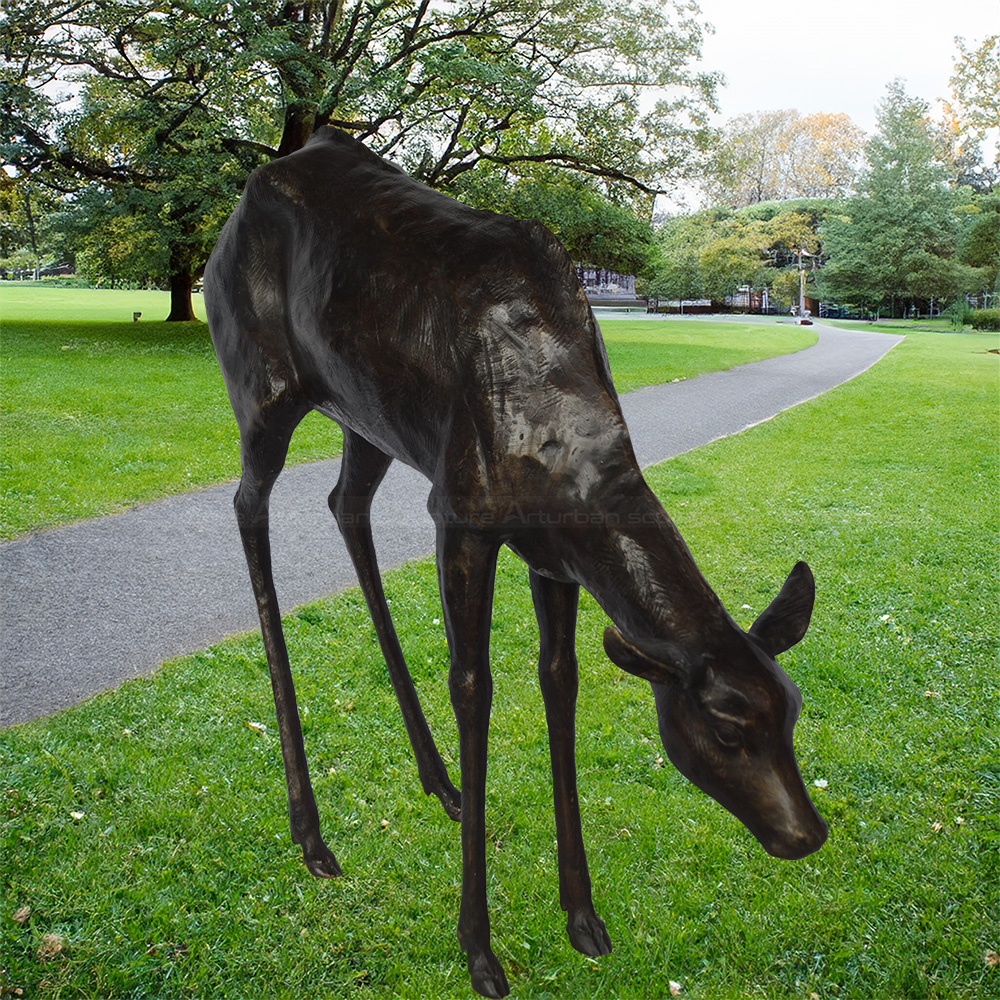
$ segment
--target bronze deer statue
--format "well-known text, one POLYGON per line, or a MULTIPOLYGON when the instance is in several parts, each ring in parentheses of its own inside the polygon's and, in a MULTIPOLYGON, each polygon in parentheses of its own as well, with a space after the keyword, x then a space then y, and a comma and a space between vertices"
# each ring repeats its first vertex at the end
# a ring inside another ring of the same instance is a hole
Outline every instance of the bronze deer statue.
POLYGON ((651 682, 663 746, 677 769, 741 820, 771 855, 794 860, 819 849, 827 833, 799 774, 791 739, 802 696, 773 658, 803 638, 815 600, 812 574, 798 562, 777 597, 746 634, 726 612, 638 468, 596 323, 565 249, 543 225, 471 209, 413 180, 341 131, 323 127, 301 150, 256 169, 216 245, 203 280, 210 330, 240 431, 242 474, 234 505, 257 603, 273 690, 288 789, 291 832, 314 876, 335 877, 342 870, 321 836, 271 570, 267 505, 295 427, 314 408, 342 425, 344 444, 341 473, 328 500, 357 571, 414 751, 421 783, 461 825, 462 887, 458 932, 475 991, 492 998, 509 993, 505 972, 491 949, 486 887, 485 786, 492 685, 489 640, 496 558, 505 544, 526 562, 540 633, 539 675, 549 733, 555 804, 560 897, 573 947, 590 956, 610 953, 610 937, 593 907, 576 790, 574 715, 578 683, 575 634, 579 587, 585 586, 616 625, 604 633, 605 652, 619 667, 651 682), (454 787, 428 729, 384 597, 368 517, 373 496, 394 458, 421 471, 432 484, 428 508, 435 522, 437 566, 450 657, 449 688, 459 730, 461 793, 454 787))

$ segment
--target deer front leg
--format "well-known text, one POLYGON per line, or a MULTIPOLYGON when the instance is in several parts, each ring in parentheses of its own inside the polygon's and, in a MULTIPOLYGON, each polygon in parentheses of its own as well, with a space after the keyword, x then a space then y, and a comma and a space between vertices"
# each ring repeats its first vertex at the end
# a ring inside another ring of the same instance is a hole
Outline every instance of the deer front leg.
POLYGON ((355 569, 368 607, 415 756, 419 775, 424 792, 438 797, 449 817, 457 821, 461 811, 460 793, 453 785, 429 729, 397 636, 384 594, 371 531, 370 514, 372 498, 393 460, 365 439, 345 427, 343 454, 340 477, 329 498, 329 505, 336 519, 355 569))
POLYGON ((466 956, 472 987, 483 996, 500 999, 510 992, 503 968, 491 949, 486 887, 485 798, 489 717, 492 699, 492 681, 489 662, 489 639, 494 580, 498 545, 476 532, 452 525, 439 526, 437 551, 438 573, 450 653, 449 688, 459 730, 461 785, 462 892, 457 937, 466 956))
POLYGON ((553 780, 557 841, 560 903, 567 916, 568 937, 574 948, 588 956, 608 955, 613 948, 604 923, 595 913, 592 902, 591 884, 583 840, 577 790, 575 756, 575 710, 578 687, 578 668, 575 652, 575 635, 579 588, 576 584, 558 582, 531 571, 529 575, 533 600, 540 631, 539 679, 546 712, 553 780))
POLYGON ((318 812, 308 770, 290 665, 282 628, 272 572, 268 511, 270 491, 287 449, 287 439, 277 438, 273 441, 255 439, 250 445, 244 444, 244 472, 235 499, 236 514, 258 610, 274 698, 288 793, 291 839, 302 846, 306 866, 316 877, 335 877, 341 875, 341 867, 321 837, 318 812))

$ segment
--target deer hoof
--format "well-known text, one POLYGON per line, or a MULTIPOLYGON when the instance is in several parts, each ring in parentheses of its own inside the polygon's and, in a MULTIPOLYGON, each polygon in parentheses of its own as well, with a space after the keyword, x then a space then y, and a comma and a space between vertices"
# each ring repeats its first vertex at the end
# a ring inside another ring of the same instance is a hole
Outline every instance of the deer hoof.
POLYGON ((453 785, 447 776, 430 779, 426 779, 421 775, 423 789, 426 795, 435 795, 440 801, 448 817, 457 822, 461 817, 461 794, 453 785))
POLYGON ((439 796, 441 802, 448 817, 454 821, 458 822, 461 818, 461 795, 453 786, 447 790, 443 790, 439 796))
POLYGON ((342 871, 334 855, 326 846, 321 844, 321 848, 304 853, 305 864, 313 876, 320 878, 332 878, 341 876, 342 871))
POLYGON ((569 917, 567 928, 570 942, 575 949, 583 954, 594 957, 610 954, 612 950, 612 944, 604 923, 591 909, 586 912, 581 911, 569 917))
POLYGON ((482 996, 499 1000, 509 994, 510 990, 504 970, 491 950, 487 948, 484 952, 468 956, 468 967, 472 986, 475 991, 482 996))

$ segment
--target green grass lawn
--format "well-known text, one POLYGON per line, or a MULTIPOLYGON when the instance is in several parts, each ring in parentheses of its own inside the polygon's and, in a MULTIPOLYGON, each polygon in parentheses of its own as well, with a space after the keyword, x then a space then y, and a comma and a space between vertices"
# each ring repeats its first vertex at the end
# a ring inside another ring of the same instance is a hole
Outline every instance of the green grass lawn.
POLYGON ((951 319, 946 316, 932 319, 927 318, 919 319, 884 318, 874 322, 855 320, 822 320, 822 322, 835 327, 852 330, 867 330, 876 332, 891 333, 933 332, 938 333, 973 332, 971 326, 964 327, 960 330, 956 330, 951 319))
MULTIPOLYGON (((6 282, 0 282, 0 316, 4 324, 24 321, 33 322, 44 321, 72 323, 132 323, 134 312, 141 312, 140 324, 163 322, 170 311, 170 292, 158 290, 120 290, 58 287, 46 282, 6 282)), ((204 320, 205 314, 202 294, 197 293, 192 296, 196 316, 204 320)))
MULTIPOLYGON (((648 475, 713 585, 745 627, 761 611, 797 557, 810 561, 818 581, 817 608, 807 638, 781 659, 806 699, 795 740, 805 780, 832 832, 822 851, 798 863, 770 859, 734 819, 662 762, 649 686, 618 671, 601 652, 602 614, 585 598, 580 621, 581 694, 578 726, 581 803, 598 911, 606 920, 616 951, 593 961, 570 949, 559 907, 543 709, 534 672, 537 638, 523 566, 512 557, 501 559, 492 636, 494 678, 488 816, 493 943, 518 997, 667 997, 672 979, 689 998, 984 998, 1000 994, 1000 971, 986 962, 986 951, 1000 951, 997 709, 998 475, 996 336, 914 334, 862 377, 764 424, 656 467, 648 475)), ((308 751, 327 836, 346 872, 338 881, 313 880, 290 842, 273 706, 259 636, 238 636, 53 718, 0 733, 3 788, 2 992, 30 997, 470 997, 456 936, 460 855, 458 827, 424 797, 362 598, 351 591, 296 610, 285 618, 308 751)), ((447 655, 431 560, 387 574, 386 587, 418 689, 454 777, 457 740, 446 687, 447 655)))
MULTIPOLYGON (((166 316, 167 293, 54 288, 0 282, 0 306, 3 322, 0 349, 0 537, 9 538, 32 530, 117 511, 162 496, 232 479, 239 476, 238 434, 205 323, 146 322, 147 315, 166 316), (144 312, 141 323, 130 322, 133 308, 144 312)), ((790 327, 739 324, 607 322, 603 329, 620 392, 803 348, 813 342, 816 335, 790 327)), ((340 429, 330 421, 313 412, 298 426, 288 461, 301 462, 340 454, 340 429)))
POLYGON ((672 320, 658 321, 601 320, 601 330, 605 341, 617 391, 623 393, 648 385, 660 384, 804 349, 817 341, 816 333, 806 328, 741 321, 706 322, 697 320, 672 320))

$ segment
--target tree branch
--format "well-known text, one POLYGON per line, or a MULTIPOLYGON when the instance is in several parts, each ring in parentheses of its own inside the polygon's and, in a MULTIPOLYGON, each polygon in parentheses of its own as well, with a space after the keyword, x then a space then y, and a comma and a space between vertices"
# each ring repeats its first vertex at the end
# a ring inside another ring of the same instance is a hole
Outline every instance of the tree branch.
POLYGON ((634 176, 618 169, 599 163, 594 163, 581 156, 564 152, 552 152, 548 153, 503 155, 477 150, 482 160, 509 167, 519 163, 551 163, 560 164, 586 174, 625 183, 648 195, 666 194, 668 189, 649 186, 634 176))

